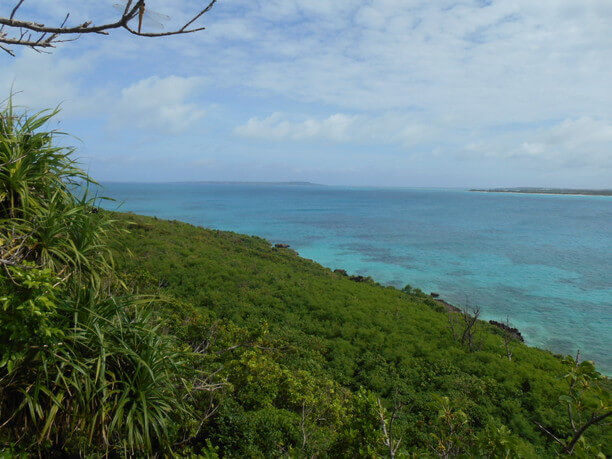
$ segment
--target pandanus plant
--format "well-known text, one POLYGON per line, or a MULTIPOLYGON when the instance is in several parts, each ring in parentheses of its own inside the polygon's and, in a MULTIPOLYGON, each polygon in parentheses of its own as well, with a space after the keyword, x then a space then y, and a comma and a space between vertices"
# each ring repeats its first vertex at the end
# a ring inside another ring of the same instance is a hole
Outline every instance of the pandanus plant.
POLYGON ((39 267, 48 267, 58 272, 69 269, 75 274, 85 274, 93 280, 99 280, 99 275, 109 272, 111 257, 104 243, 111 223, 108 217, 92 215, 95 200, 88 197, 87 188, 94 183, 70 156, 75 152, 73 148, 55 145, 55 140, 64 133, 43 129, 58 112, 58 109, 42 111, 34 114, 17 113, 10 97, 0 114, 0 259, 2 264, 15 266, 25 262, 32 262, 39 267))
POLYGON ((57 131, 46 131, 41 129, 58 113, 58 109, 42 111, 32 115, 25 113, 17 114, 11 98, 6 103, 6 107, 0 113, 0 216, 4 218, 14 218, 23 217, 30 210, 44 205, 50 194, 56 191, 68 194, 68 187, 76 182, 87 181, 87 176, 70 157, 74 149, 52 145, 54 138, 63 134, 57 131))
POLYGON ((10 98, 0 112, 0 456, 4 445, 13 444, 19 450, 45 455, 52 449, 58 454, 151 455, 156 451, 169 452, 181 419, 189 414, 185 393, 185 352, 175 346, 171 338, 159 332, 147 312, 151 299, 130 295, 117 285, 107 242, 113 226, 108 213, 97 210, 88 190, 94 183, 72 158, 73 149, 55 145, 60 132, 44 129, 59 110, 45 111, 33 114, 17 113, 10 98), (122 293, 111 297, 110 291, 122 293))

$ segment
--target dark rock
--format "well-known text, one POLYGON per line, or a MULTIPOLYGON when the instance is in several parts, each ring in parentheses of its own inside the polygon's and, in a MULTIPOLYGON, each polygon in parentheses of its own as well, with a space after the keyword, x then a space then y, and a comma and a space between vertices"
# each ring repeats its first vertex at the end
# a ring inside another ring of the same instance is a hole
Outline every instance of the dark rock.
POLYGON ((524 342, 524 337, 523 339, 522 335, 518 329, 509 326, 503 323, 492 320, 490 320, 489 323, 503 330, 508 333, 514 338, 522 342, 524 342))
POLYGON ((430 295, 433 298, 438 298, 440 296, 439 293, 431 292, 430 295))
POLYGON ((291 245, 287 244, 278 243, 273 246, 276 248, 281 248, 285 249, 286 248, 290 248, 290 246, 291 245))
POLYGON ((358 275, 356 276, 350 276, 350 280, 357 282, 370 282, 373 280, 369 277, 361 276, 362 275, 358 275))
POLYGON ((347 271, 343 269, 335 269, 333 272, 340 275, 344 276, 348 276, 347 271))

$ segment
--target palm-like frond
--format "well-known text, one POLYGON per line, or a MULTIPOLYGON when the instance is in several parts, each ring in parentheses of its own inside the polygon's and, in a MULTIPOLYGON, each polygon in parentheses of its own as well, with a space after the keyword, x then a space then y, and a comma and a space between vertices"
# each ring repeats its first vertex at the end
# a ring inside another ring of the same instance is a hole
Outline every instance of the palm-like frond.
POLYGON ((49 267, 59 272, 69 269, 73 277, 87 276, 91 282, 99 283, 100 277, 110 274, 112 261, 105 242, 112 222, 106 215, 92 212, 98 199, 88 196, 88 185, 93 182, 71 157, 74 149, 52 145, 54 138, 62 133, 43 129, 59 110, 44 111, 31 115, 24 113, 17 115, 10 98, 4 110, 0 115, 0 238, 4 243, 0 249, 0 258, 7 264, 14 264, 23 261, 32 261, 41 266, 49 267))
POLYGON ((36 448, 48 441, 52 431, 59 446, 86 444, 119 453, 123 450, 131 454, 168 450, 171 446, 171 440, 178 421, 189 412, 178 390, 184 387, 179 369, 183 366, 181 354, 169 338, 156 332, 146 311, 146 299, 127 296, 118 298, 101 297, 92 290, 82 291, 74 302, 63 305, 63 319, 72 318, 62 328, 69 330, 60 343, 36 353, 29 364, 0 379, 0 423, 6 422, 9 412, 11 417, 10 427, 29 432, 31 446, 36 448))
POLYGON ((73 152, 72 148, 53 146, 53 139, 63 133, 56 131, 47 131, 42 129, 59 111, 58 109, 42 111, 31 115, 26 113, 16 114, 10 98, 6 107, 0 114, 0 217, 19 217, 32 208, 43 206, 50 191, 68 193, 68 186, 74 183, 91 180, 76 164, 70 157, 73 152))
POLYGON ((108 454, 139 455, 169 450, 177 429, 177 420, 189 412, 184 398, 177 389, 188 386, 183 381, 185 352, 178 350, 170 338, 158 332, 146 311, 147 299, 130 296, 113 297, 102 293, 102 280, 113 279, 112 259, 107 243, 114 230, 109 214, 97 211, 98 198, 89 194, 89 184, 95 183, 71 159, 72 149, 54 146, 53 139, 61 133, 44 129, 58 110, 16 115, 11 99, 0 113, 0 445, 6 440, 28 450, 39 451, 51 444, 63 451, 104 451, 108 454))

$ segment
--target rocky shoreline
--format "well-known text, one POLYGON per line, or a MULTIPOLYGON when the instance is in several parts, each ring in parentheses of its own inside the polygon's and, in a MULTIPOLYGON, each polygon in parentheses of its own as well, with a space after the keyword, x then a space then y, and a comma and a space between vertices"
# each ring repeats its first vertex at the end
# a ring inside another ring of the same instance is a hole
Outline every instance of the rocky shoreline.
POLYGON ((525 341, 522 335, 518 329, 497 321, 491 320, 490 319, 489 323, 505 331, 513 337, 518 340, 522 342, 524 342, 525 341))
MULTIPOLYGON (((524 338, 519 330, 507 324, 493 320, 489 320, 488 323, 502 330, 507 333, 513 338, 521 342, 525 342, 524 338)), ((438 304, 445 308, 447 312, 460 313, 463 310, 440 298, 440 294, 432 291, 429 296, 438 304)), ((375 282, 372 278, 359 275, 350 275, 345 269, 334 269, 333 272, 338 275, 346 277, 355 282, 375 282)), ((290 248, 290 245, 282 243, 276 243, 273 247, 284 249, 290 248)), ((423 294, 418 288, 416 290, 423 294)))
POLYGON ((439 304, 446 308, 448 312, 461 312, 461 309, 449 303, 444 300, 437 298, 435 298, 434 301, 439 304))

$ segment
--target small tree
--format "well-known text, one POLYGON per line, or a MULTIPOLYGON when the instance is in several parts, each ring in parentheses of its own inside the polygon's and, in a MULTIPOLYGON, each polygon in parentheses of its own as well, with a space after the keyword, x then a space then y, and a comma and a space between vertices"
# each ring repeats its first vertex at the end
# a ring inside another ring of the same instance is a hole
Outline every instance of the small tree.
POLYGON ((390 459, 395 459, 400 445, 402 441, 402 437, 398 439, 394 438, 394 423, 399 416, 402 407, 401 403, 396 401, 393 408, 391 415, 387 417, 387 412, 383 406, 381 401, 379 398, 377 401, 378 410, 383 436, 382 435, 383 444, 388 453, 390 459))
POLYGON ((467 441, 472 435, 467 414, 461 410, 454 408, 449 398, 445 396, 437 396, 436 394, 435 399, 438 410, 438 414, 434 426, 434 433, 430 433, 432 441, 430 447, 437 456, 443 459, 455 457, 466 453, 467 447, 467 441))
POLYGON ((506 353, 506 356, 510 362, 513 356, 512 343, 516 340, 509 331, 510 327, 510 322, 507 316, 505 323, 504 322, 505 327, 502 331, 502 336, 506 353))
POLYGON ((476 307, 472 308, 466 306, 456 313, 452 312, 448 315, 449 325, 453 339, 472 352, 478 348, 480 343, 476 341, 476 337, 478 330, 476 327, 480 313, 480 309, 476 307))
POLYGON ((438 414, 433 424, 434 432, 430 434, 431 438, 429 449, 442 459, 448 459, 458 457, 501 458, 505 459, 527 457, 534 457, 533 452, 521 447, 519 439, 513 435, 509 428, 492 420, 488 422, 484 429, 477 432, 471 424, 469 416, 452 402, 448 397, 435 395, 435 405, 438 409, 438 414))
POLYGON ((544 432, 563 447, 562 451, 566 454, 572 454, 585 433, 591 427, 601 423, 612 415, 612 406, 610 392, 601 384, 606 378, 597 372, 592 361, 579 361, 579 351, 575 358, 568 356, 562 361, 568 371, 564 376, 567 386, 567 392, 559 397, 559 401, 567 406, 567 414, 572 434, 566 439, 560 438, 552 432, 539 424, 538 425, 544 432))

